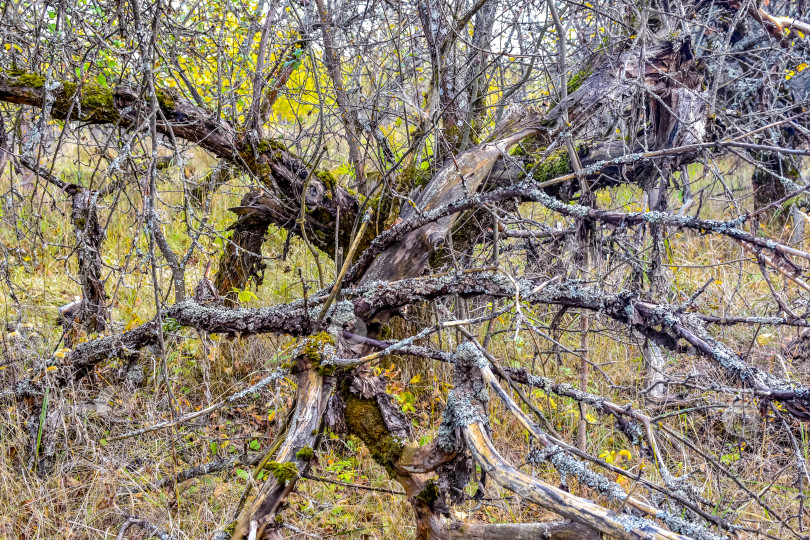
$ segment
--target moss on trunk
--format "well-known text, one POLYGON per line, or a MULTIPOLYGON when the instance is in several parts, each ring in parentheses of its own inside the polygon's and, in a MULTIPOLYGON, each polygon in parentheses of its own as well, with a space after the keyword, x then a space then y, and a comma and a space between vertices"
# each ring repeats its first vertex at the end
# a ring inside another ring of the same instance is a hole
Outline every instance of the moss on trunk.
POLYGON ((299 472, 296 464, 291 462, 270 462, 265 465, 265 469, 271 472, 276 479, 278 483, 282 485, 287 483, 289 481, 295 479, 299 472))
POLYGON ((350 432, 360 438, 368 448, 374 460, 380 465, 385 468, 391 477, 395 476, 394 464, 402 455, 404 444, 390 434, 375 398, 365 399, 349 391, 348 379, 343 382, 341 390, 342 396, 345 403, 345 414, 346 424, 350 432))

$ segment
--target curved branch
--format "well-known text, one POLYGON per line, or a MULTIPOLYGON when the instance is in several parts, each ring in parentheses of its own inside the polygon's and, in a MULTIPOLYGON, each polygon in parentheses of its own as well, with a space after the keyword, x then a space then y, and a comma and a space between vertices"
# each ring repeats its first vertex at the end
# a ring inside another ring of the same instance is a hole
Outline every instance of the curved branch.
MULTIPOLYGON (((259 180, 264 187, 262 199, 244 203, 235 210, 240 217, 234 227, 259 217, 266 227, 271 223, 300 234, 295 218, 299 214, 305 178, 311 175, 306 195, 307 212, 306 224, 314 232, 308 236, 315 246, 330 254, 334 253, 335 226, 340 212, 340 241, 348 248, 355 217, 361 205, 359 199, 341 186, 327 173, 319 171, 310 172, 310 166, 280 143, 270 139, 251 141, 226 121, 184 99, 174 91, 157 89, 156 94, 160 112, 156 120, 156 129, 161 134, 184 139, 199 145, 216 156, 233 163, 259 180)), ((139 91, 127 85, 119 85, 111 89, 90 85, 81 86, 67 81, 48 81, 40 75, 7 69, 0 71, 0 101, 42 108, 46 95, 54 99, 51 111, 51 118, 67 121, 80 121, 91 124, 110 124, 127 127, 136 126, 150 106, 150 101, 139 91)), ((244 283, 234 285, 242 288, 244 283)))
POLYGON ((531 501, 568 519, 623 540, 691 540, 687 537, 677 534, 662 528, 649 521, 627 515, 618 514, 586 499, 573 495, 514 469, 497 451, 486 433, 485 427, 479 422, 474 422, 462 428, 464 439, 474 458, 485 472, 493 478, 498 484, 531 501))
POLYGON ((308 471, 313 450, 319 442, 322 419, 335 383, 334 377, 324 377, 306 354, 297 359, 298 383, 296 395, 296 406, 287 435, 278 454, 278 461, 267 466, 273 474, 266 480, 250 507, 239 520, 232 538, 236 540, 247 538, 251 530, 256 530, 256 538, 263 538, 274 524, 275 515, 282 501, 293 489, 298 479, 308 471))

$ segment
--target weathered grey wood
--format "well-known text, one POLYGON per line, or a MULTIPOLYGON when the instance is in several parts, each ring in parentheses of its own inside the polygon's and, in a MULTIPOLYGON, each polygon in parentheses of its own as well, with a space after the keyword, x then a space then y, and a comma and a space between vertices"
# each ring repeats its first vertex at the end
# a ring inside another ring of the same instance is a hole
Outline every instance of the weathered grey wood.
POLYGON ((247 537, 252 526, 257 530, 257 538, 262 538, 269 534, 269 529, 273 528, 275 515, 283 500, 292 490, 300 475, 306 473, 310 467, 311 452, 317 445, 323 416, 335 383, 334 377, 322 375, 307 355, 302 355, 296 362, 298 383, 295 412, 292 416, 287 436, 279 451, 276 464, 293 464, 298 472, 291 477, 286 478, 280 475, 271 474, 264 483, 253 502, 238 521, 232 540, 238 540, 247 537), (309 448, 309 452, 302 452, 304 448, 309 448))
POLYGON ((488 524, 475 524, 453 523, 450 527, 450 536, 452 540, 593 540, 599 540, 603 537, 598 531, 570 521, 550 521, 552 522, 528 523, 488 524))
POLYGON ((477 421, 462 428, 464 438, 474 458, 485 472, 498 484, 514 493, 566 518, 599 530, 604 533, 623 540, 690 540, 688 537, 668 531, 650 521, 643 521, 627 515, 621 515, 586 499, 573 495, 514 469, 497 451, 486 433, 486 428, 477 421))
MULTIPOLYGON (((497 160, 506 154, 507 150, 522 139, 537 133, 536 129, 518 129, 516 132, 494 142, 484 144, 471 149, 448 161, 417 198, 414 205, 419 212, 427 212, 453 202, 463 197, 475 194, 483 181, 489 174, 497 160)), ((362 277, 361 284, 379 280, 386 281, 393 281, 421 275, 433 251, 442 243, 458 218, 458 214, 452 214, 439 219, 411 232, 397 243, 384 251, 371 265, 362 277)), ((402 213, 403 220, 414 210, 402 213)))

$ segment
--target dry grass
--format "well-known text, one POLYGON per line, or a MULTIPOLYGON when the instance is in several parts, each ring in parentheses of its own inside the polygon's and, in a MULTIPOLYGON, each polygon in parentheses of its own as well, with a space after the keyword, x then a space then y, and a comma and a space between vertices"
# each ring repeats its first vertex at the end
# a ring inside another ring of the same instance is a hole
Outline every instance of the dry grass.
MULTIPOLYGON (((121 361, 102 363, 94 375, 50 402, 48 421, 54 421, 57 450, 54 469, 44 474, 32 469, 28 449, 37 426, 28 426, 25 406, 7 403, 0 413, 0 502, 0 538, 114 538, 127 513, 143 517, 180 538, 205 538, 228 525, 247 481, 241 466, 181 483, 174 489, 159 488, 159 482, 187 468, 229 456, 266 450, 278 434, 281 416, 291 403, 295 381, 288 379, 241 402, 181 426, 115 442, 106 439, 171 417, 168 395, 157 359, 150 352, 142 356, 143 380, 139 385, 126 378, 121 361)), ((54 324, 56 307, 72 300, 79 289, 64 270, 75 271, 67 201, 37 194, 36 214, 27 203, 16 208, 21 222, 36 223, 38 230, 19 239, 7 220, 0 233, 3 245, 19 245, 22 251, 10 255, 9 278, 15 289, 2 288, 6 322, 31 325, 2 333, 4 356, 0 379, 7 386, 52 354, 61 334, 54 324)), ((796 459, 780 425, 742 432, 726 425, 721 407, 661 420, 666 427, 700 446, 743 480, 744 485, 785 516, 797 513, 796 459)), ((181 330, 168 343, 169 380, 181 414, 199 410, 260 379, 285 360, 290 343, 285 337, 261 336, 231 342, 211 337, 204 344, 193 331, 181 330)), ((743 315, 773 312, 775 304, 756 267, 738 245, 724 238, 679 232, 670 239, 670 302, 683 302, 711 276, 715 279, 697 303, 706 313, 743 315)), ((284 513, 290 537, 413 538, 412 513, 404 496, 301 480, 284 513)), ((595 317, 589 339, 590 357, 616 385, 592 373, 588 389, 623 405, 632 404, 654 416, 661 411, 645 406, 641 395, 643 370, 638 339, 617 331, 609 321, 595 317)), ((415 420, 414 440, 429 440, 436 432, 451 383, 451 369, 422 360, 398 358, 379 367, 388 370, 391 390, 413 406, 407 415, 415 420)), ((723 517, 735 513, 738 524, 762 528, 779 538, 784 534, 760 505, 748 502, 743 490, 683 444, 662 437, 663 449, 675 474, 688 474, 705 496, 719 502, 713 512, 723 517)), ((548 352, 550 345, 523 330, 516 341, 511 319, 496 322, 492 351, 504 365, 528 366, 538 373, 577 385, 579 360, 569 355, 533 355, 533 348, 548 352)), ((334 480, 396 491, 401 488, 372 460, 359 440, 332 438, 322 444, 313 473, 334 480)), ((295 269, 300 266, 311 283, 318 280, 307 248, 294 239, 287 260, 278 258, 284 244, 284 233, 275 230, 265 248, 268 266, 264 282, 248 305, 270 305, 295 299, 301 292, 295 269)), ((796 332, 779 328, 729 327, 712 330, 736 351, 751 350, 749 361, 794 380, 809 381, 806 365, 781 355, 781 348, 796 332)), ((547 512, 488 485, 486 502, 470 501, 452 508, 452 518, 470 522, 534 521, 550 518, 547 512)), ((660 473, 606 418, 594 416, 588 431, 588 451, 612 457, 626 469, 651 480, 661 481, 660 473)), ((111 319, 120 327, 150 319, 154 311, 152 285, 146 266, 116 282, 111 319)), ((531 444, 517 424, 495 401, 491 402, 495 444, 510 461, 556 485, 560 478, 549 468, 536 469, 524 463, 531 444)), ((131 222, 138 196, 130 194, 133 200, 119 206, 108 229, 104 255, 111 266, 121 265, 133 245, 131 222)), ((534 393, 535 401, 568 440, 575 440, 579 408, 570 400, 534 393)), ((673 380, 697 372, 704 380, 726 381, 725 375, 706 361, 693 356, 672 355, 667 368, 673 380)), ((221 190, 214 201, 211 223, 220 231, 231 219, 226 209, 239 199, 237 186, 221 190)), ((207 252, 192 259, 186 274, 191 287, 217 253, 217 238, 204 236, 200 241, 207 252)), ((639 192, 622 187, 602 196, 601 205, 632 210, 640 206, 639 192)), ((177 219, 164 228, 175 250, 188 246, 177 219)), ((728 163, 726 182, 742 189, 747 171, 728 163)), ((540 306, 534 311, 524 310, 540 324, 548 324, 554 311, 540 306)), ((730 209, 720 202, 708 203, 710 217, 729 216, 730 209)), ((432 340, 433 346, 452 347, 458 337, 448 332, 432 340)), ((805 458, 808 447, 805 426, 792 426, 805 458)), ((557 219, 538 209, 526 208, 523 214, 552 223, 557 219)), ((563 333, 562 342, 573 349, 579 347, 579 332, 563 333)), ((717 401, 717 395, 693 389, 686 398, 717 401)), ((415 307, 403 329, 419 326, 421 311, 415 307)), ((712 187, 699 171, 694 171, 695 189, 712 187)), ((789 300, 798 298, 796 288, 777 279, 789 300)), ((579 329, 576 312, 565 318, 563 327, 579 329)), ((572 492, 596 498, 588 489, 573 485, 572 492)), ((332 275, 331 263, 323 257, 327 283, 332 275)), ((789 237, 789 231, 768 229, 773 235, 789 237)), ((146 250, 143 234, 134 243, 146 250)), ((178 192, 163 200, 179 202, 178 192)), ((621 275, 606 278, 616 284, 621 275)))

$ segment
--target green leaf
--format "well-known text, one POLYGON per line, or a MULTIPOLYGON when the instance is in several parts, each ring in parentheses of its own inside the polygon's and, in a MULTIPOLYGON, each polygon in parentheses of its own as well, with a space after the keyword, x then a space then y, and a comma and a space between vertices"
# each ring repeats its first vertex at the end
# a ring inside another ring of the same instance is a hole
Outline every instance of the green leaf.
POLYGON ((739 460, 740 458, 740 454, 735 452, 733 453, 726 454, 722 456, 721 457, 721 462, 725 464, 730 464, 739 460))
POLYGON ((108 84, 106 78, 103 73, 99 73, 97 77, 97 81, 99 85, 105 88, 108 88, 108 84))
POLYGON ((252 440, 249 445, 250 449, 256 451, 260 450, 261 446, 259 442, 256 440, 252 440))
POLYGON ((249 473, 241 468, 236 468, 235 472, 239 477, 245 479, 243 480, 249 481, 250 477, 249 473))
POLYGON ((247 302, 251 300, 257 296, 249 290, 240 290, 238 293, 238 300, 241 302, 247 302))
POLYGON ((181 326, 177 320, 168 316, 163 322, 163 325, 162 325, 164 332, 170 332, 175 331, 181 328, 181 326))
POLYGON ((45 393, 43 398, 43 402, 40 415, 35 452, 35 467, 38 460, 38 454, 41 443, 42 434, 44 425, 47 415, 50 387, 46 387, 45 393))

